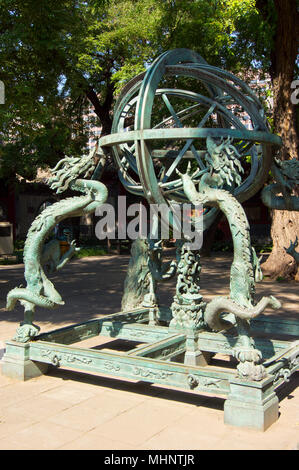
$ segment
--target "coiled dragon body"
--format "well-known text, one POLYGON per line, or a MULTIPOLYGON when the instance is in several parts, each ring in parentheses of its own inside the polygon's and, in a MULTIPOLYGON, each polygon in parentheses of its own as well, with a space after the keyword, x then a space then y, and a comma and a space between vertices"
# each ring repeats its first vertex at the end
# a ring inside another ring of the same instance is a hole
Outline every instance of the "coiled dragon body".
POLYGON ((6 309, 12 310, 18 300, 25 307, 25 319, 24 323, 32 326, 32 318, 35 307, 53 308, 64 303, 60 295, 46 275, 41 262, 43 246, 47 238, 57 224, 66 218, 86 215, 95 211, 96 207, 105 202, 108 195, 106 186, 98 181, 85 178, 92 173, 95 168, 94 154, 79 158, 67 157, 60 161, 52 171, 52 176, 49 180, 50 187, 60 193, 68 189, 79 191, 83 195, 67 198, 47 207, 43 212, 36 217, 29 230, 24 247, 24 258, 26 287, 17 287, 8 292, 6 309), (83 174, 83 179, 78 178, 83 174))
MULTIPOLYGON (((238 172, 242 171, 239 163, 232 153, 225 154, 225 147, 222 143, 219 147, 214 143, 209 142, 208 148, 210 155, 209 159, 211 166, 211 171, 203 176, 197 191, 189 173, 181 174, 185 194, 192 203, 219 208, 225 215, 229 223, 234 249, 234 256, 230 274, 230 297, 217 296, 207 305, 204 315, 205 322, 214 330, 220 330, 227 327, 227 323, 220 318, 221 313, 225 312, 232 313, 242 320, 248 320, 257 316, 268 306, 275 309, 281 306, 280 302, 272 296, 262 298, 256 305, 254 304, 255 284, 256 277, 254 264, 256 257, 255 253, 251 246, 249 224, 244 210, 239 202, 228 190, 222 189, 224 183, 229 185, 234 182, 239 183, 240 179, 238 172)), ((229 148, 233 147, 228 142, 229 148)))

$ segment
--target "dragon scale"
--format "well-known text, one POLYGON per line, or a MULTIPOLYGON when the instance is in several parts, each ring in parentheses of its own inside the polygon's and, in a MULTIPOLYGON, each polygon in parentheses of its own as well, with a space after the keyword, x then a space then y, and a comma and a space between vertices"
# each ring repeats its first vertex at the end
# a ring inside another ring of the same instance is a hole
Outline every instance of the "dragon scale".
POLYGON ((206 206, 215 207, 219 208, 225 215, 228 221, 232 235, 234 251, 234 255, 230 273, 230 297, 219 296, 213 299, 207 306, 205 310, 204 317, 205 322, 213 329, 220 330, 228 327, 228 322, 224 321, 219 318, 221 314, 225 312, 232 313, 242 320, 248 320, 253 318, 260 314, 268 306, 275 308, 279 308, 281 304, 272 296, 262 298, 257 305, 254 305, 255 283, 255 272, 253 251, 251 245, 248 220, 244 211, 241 205, 237 200, 229 191, 215 187, 215 183, 219 180, 218 175, 204 175, 197 191, 193 182, 189 174, 181 175, 185 193, 189 200, 194 204, 202 204, 206 206))
POLYGON ((24 249, 25 279, 28 286, 14 288, 8 293, 7 300, 7 309, 12 310, 18 300, 25 306, 25 310, 31 310, 38 306, 46 308, 53 308, 58 305, 65 304, 52 283, 47 277, 41 264, 42 251, 45 241, 51 232, 58 223, 67 218, 80 216, 89 214, 95 211, 96 207, 106 201, 108 193, 106 186, 102 183, 98 181, 78 178, 79 174, 84 171, 86 176, 94 167, 93 159, 89 156, 82 159, 66 158, 63 161, 63 168, 57 172, 61 162, 53 169, 54 175, 49 181, 52 188, 60 188, 59 193, 68 188, 83 193, 83 195, 67 198, 47 207, 33 222, 27 236, 24 249))

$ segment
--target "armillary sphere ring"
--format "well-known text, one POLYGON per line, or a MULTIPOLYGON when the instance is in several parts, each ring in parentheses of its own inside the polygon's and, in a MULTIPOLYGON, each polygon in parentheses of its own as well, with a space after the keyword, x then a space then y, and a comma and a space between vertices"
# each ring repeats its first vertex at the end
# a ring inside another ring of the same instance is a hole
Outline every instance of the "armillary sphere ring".
MULTIPOLYGON (((188 202, 182 188, 182 182, 175 170, 183 168, 188 159, 196 169, 192 176, 196 184, 208 170, 207 151, 204 145, 207 138, 210 137, 221 142, 229 138, 238 152, 239 161, 246 169, 241 184, 230 190, 241 203, 253 196, 262 186, 268 175, 272 160, 272 145, 281 146, 281 140, 278 136, 271 134, 264 114, 264 109, 257 97, 245 82, 232 74, 217 67, 211 66, 198 54, 186 49, 176 49, 167 52, 158 57, 146 72, 138 75, 127 84, 122 91, 115 106, 112 133, 98 140, 101 147, 112 147, 114 158, 119 170, 119 178, 126 189, 131 193, 145 197, 152 204, 167 204, 188 202), (191 89, 176 86, 179 82, 188 83, 192 83, 191 89), (159 117, 158 122, 152 124, 154 113, 159 117), (172 87, 165 83, 167 80, 171 82, 172 87), (161 149, 161 143, 167 149, 161 149)), ((204 228, 208 227, 215 218, 216 209, 208 209, 204 217, 204 228)))

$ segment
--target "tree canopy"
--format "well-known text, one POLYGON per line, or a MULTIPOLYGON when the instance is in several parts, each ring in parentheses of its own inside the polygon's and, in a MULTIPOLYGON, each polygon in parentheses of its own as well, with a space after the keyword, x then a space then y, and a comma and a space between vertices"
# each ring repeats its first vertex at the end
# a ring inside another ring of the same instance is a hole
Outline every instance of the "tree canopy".
MULTIPOLYGON (((269 115, 273 131, 281 136, 284 144, 280 153, 281 159, 298 158, 298 108, 291 101, 292 83, 298 76, 299 0, 59 0, 0 0, 0 77, 6 88, 5 104, 0 104, 0 179, 13 183, 17 174, 30 180, 34 178, 39 167, 52 167, 65 155, 78 156, 85 152, 89 132, 83 117, 90 106, 94 110, 103 135, 110 132, 113 114, 113 103, 123 85, 134 76, 145 69, 161 52, 175 48, 190 48, 201 54, 209 63, 239 74, 245 78, 264 74, 272 79, 267 92, 273 96, 273 108, 269 115)), ((283 275, 293 269, 284 248, 299 231, 298 214, 274 210, 272 229, 274 247, 265 268, 272 276, 283 275)))
MULTIPOLYGON (((123 85, 132 77, 143 70, 163 51, 178 47, 183 47, 196 50, 211 64, 220 66, 234 72, 242 73, 250 67, 270 73, 274 70, 275 35, 278 20, 277 7, 279 0, 93 0, 82 1, 27 0, 2 0, 0 4, 0 79, 5 83, 6 95, 5 105, 0 105, 0 138, 2 142, 0 176, 12 179, 16 173, 28 178, 34 177, 37 168, 54 164, 65 154, 80 155, 84 150, 87 140, 87 131, 83 118, 86 108, 91 105, 97 116, 104 135, 110 132, 114 99, 123 85)), ((295 4, 297 0, 289 0, 281 3, 295 4)), ((294 58, 291 67, 295 70, 296 62, 294 58)))

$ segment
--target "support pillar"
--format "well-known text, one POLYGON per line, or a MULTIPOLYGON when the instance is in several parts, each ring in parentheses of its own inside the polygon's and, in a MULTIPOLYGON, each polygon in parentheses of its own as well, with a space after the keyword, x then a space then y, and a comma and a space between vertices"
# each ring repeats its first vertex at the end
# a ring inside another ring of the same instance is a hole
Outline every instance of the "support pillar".
POLYGON ((15 379, 23 381, 42 375, 46 373, 48 368, 48 364, 38 362, 34 361, 34 362, 29 359, 30 343, 22 343, 11 340, 6 342, 6 351, 2 359, 1 364, 1 369, 2 375, 15 379))
POLYGON ((278 398, 273 387, 273 381, 274 377, 270 376, 260 381, 248 381, 237 379, 230 381, 230 393, 224 405, 224 423, 235 426, 253 428, 261 431, 265 431, 270 426, 278 419, 278 398))
POLYGON ((198 346, 197 336, 194 330, 189 330, 187 334, 186 345, 186 350, 184 358, 184 363, 189 365, 202 366, 207 366, 210 362, 212 354, 208 352, 199 351, 198 346))

